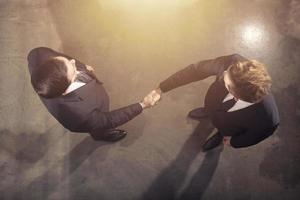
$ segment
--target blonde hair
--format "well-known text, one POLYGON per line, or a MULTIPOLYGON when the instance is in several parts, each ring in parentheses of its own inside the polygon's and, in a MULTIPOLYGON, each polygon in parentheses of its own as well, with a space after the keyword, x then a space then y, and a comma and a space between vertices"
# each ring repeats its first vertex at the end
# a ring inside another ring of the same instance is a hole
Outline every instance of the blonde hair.
POLYGON ((227 70, 232 81, 234 85, 233 90, 235 94, 240 99, 245 101, 254 103, 259 101, 266 95, 270 92, 271 84, 271 78, 268 73, 265 66, 261 63, 255 60, 249 60, 251 61, 238 62, 231 65, 227 70))

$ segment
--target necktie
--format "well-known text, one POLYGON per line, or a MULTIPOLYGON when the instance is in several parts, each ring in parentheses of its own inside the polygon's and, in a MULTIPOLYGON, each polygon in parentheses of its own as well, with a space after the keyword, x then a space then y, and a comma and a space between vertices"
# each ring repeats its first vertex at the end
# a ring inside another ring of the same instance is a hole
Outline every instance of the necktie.
POLYGON ((220 110, 228 112, 227 111, 234 106, 236 102, 234 98, 231 99, 221 104, 220 109, 220 110))
POLYGON ((80 82, 87 83, 93 79, 89 76, 89 75, 82 71, 78 71, 80 72, 76 75, 75 81, 80 82))

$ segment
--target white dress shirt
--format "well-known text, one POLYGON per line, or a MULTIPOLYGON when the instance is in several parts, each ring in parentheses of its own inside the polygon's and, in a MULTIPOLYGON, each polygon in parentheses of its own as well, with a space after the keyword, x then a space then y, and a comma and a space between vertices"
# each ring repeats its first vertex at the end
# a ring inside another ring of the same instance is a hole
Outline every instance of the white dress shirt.
MULTIPOLYGON (((65 95, 81 87, 85 85, 86 83, 79 81, 75 81, 71 83, 64 93, 64 95, 65 95)), ((77 74, 81 72, 77 71, 76 74, 77 72, 77 74)))
MULTIPOLYGON (((247 102, 239 99, 238 102, 237 100, 233 107, 232 107, 226 112, 230 112, 238 110, 245 108, 254 104, 254 103, 247 102)), ((229 92, 225 98, 224 98, 223 102, 225 102, 235 97, 231 94, 229 92)))

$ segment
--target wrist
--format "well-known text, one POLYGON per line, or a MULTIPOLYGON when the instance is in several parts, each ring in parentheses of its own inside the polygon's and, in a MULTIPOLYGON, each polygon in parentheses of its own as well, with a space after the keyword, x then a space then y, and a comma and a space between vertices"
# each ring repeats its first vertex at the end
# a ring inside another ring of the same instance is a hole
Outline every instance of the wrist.
POLYGON ((159 86, 156 90, 156 92, 160 94, 161 96, 162 92, 162 91, 160 87, 159 86))
POLYGON ((146 106, 143 102, 139 102, 139 103, 141 106, 143 110, 144 108, 145 110, 146 106))

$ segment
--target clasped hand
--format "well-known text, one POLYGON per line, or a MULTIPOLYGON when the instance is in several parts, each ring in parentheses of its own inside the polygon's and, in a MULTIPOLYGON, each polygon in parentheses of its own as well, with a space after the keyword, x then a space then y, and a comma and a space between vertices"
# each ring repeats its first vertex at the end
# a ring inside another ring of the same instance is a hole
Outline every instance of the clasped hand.
POLYGON ((141 104, 143 108, 147 108, 155 106, 157 103, 157 102, 161 100, 161 96, 162 92, 160 89, 160 88, 153 90, 145 97, 144 97, 143 101, 139 104, 141 104))

